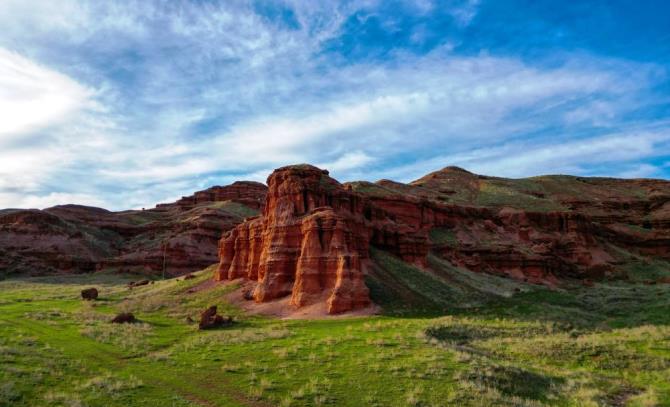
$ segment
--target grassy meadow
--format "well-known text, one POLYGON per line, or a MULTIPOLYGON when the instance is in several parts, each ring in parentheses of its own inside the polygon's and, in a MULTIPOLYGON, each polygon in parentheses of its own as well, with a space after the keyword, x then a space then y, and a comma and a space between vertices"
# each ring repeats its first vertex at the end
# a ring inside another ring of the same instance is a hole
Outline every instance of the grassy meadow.
POLYGON ((373 252, 377 269, 368 283, 374 300, 385 308, 381 316, 311 320, 283 320, 247 315, 223 301, 224 294, 235 286, 218 286, 208 290, 192 290, 211 276, 211 270, 202 270, 192 280, 171 279, 128 290, 125 283, 138 277, 108 274, 21 278, 0 281, 0 406, 474 406, 670 406, 670 284, 648 285, 641 281, 596 283, 594 288, 576 284, 569 290, 550 290, 493 276, 465 272, 431 257, 431 274, 407 265, 380 251, 373 252), (219 305, 219 313, 235 316, 237 323, 231 327, 199 332, 195 323, 187 321, 209 305, 219 305), (119 326, 108 322, 118 311, 132 311, 141 322, 119 326), (101 296, 95 302, 81 301, 79 291, 88 287, 98 287, 101 296))

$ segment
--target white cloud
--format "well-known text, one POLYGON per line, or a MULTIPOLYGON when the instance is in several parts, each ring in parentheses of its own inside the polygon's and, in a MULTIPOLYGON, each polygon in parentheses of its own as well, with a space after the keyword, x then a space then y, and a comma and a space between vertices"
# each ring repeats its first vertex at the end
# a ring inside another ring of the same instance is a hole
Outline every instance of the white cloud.
MULTIPOLYGON (((378 1, 336 3, 287 1, 299 25, 290 28, 258 14, 246 2, 127 2, 7 0, 0 2, 0 47, 7 48, 0 53, 0 105, 15 109, 9 120, 0 122, 0 205, 19 206, 58 194, 55 199, 97 199, 103 206, 119 209, 144 206, 205 187, 246 178, 264 180, 272 168, 298 162, 320 163, 343 181, 355 178, 410 178, 452 163, 496 175, 527 175, 556 171, 588 173, 594 156, 617 157, 632 171, 632 162, 654 156, 659 144, 642 133, 615 131, 625 123, 621 117, 650 102, 648 88, 657 79, 652 66, 580 55, 563 55, 563 62, 545 68, 514 57, 455 55, 453 45, 445 45, 427 54, 393 53, 390 61, 343 61, 323 53, 323 45, 341 33, 342 24, 358 10, 377 8, 378 1), (594 137, 593 127, 609 136, 594 137), (588 139, 576 142, 572 132, 588 139), (22 57, 8 49, 21 49, 22 57)), ((453 2, 448 11, 464 26, 472 23, 480 4, 476 1, 453 2)), ((420 12, 429 12, 435 6, 427 0, 420 12)))
POLYGON ((19 193, 8 193, 0 192, 0 208, 31 208, 42 209, 58 205, 77 203, 81 205, 94 206, 100 207, 104 205, 105 201, 97 197, 86 194, 76 193, 53 192, 43 195, 38 195, 19 193))
POLYGON ((352 170, 360 170, 376 160, 374 158, 362 151, 352 151, 344 154, 331 162, 318 164, 319 167, 326 168, 332 172, 333 176, 337 177, 337 173, 352 170))
POLYGON ((0 47, 0 111, 2 115, 0 122, 0 141, 5 140, 9 137, 35 130, 51 125, 62 123, 74 114, 89 105, 93 91, 64 75, 42 66, 16 53, 0 47))
POLYGON ((255 157, 260 160, 264 157, 279 157, 280 161, 295 160, 301 150, 329 136, 337 137, 338 133, 354 131, 362 127, 380 123, 403 115, 413 115, 415 110, 427 107, 427 95, 417 94, 406 94, 404 95, 389 95, 377 97, 354 104, 336 104, 332 106, 325 106, 315 113, 298 117, 268 117, 234 127, 232 131, 219 137, 217 141, 226 148, 230 148, 233 155, 241 157, 255 157))
POLYGON ((553 141, 513 142, 487 148, 472 149, 461 153, 437 156, 429 159, 400 166, 392 170, 392 174, 406 182, 448 165, 460 166, 479 174, 508 177, 524 177, 547 174, 569 174, 608 175, 599 172, 589 173, 589 167, 609 166, 609 176, 618 176, 626 178, 638 176, 648 176, 657 173, 655 167, 648 165, 639 165, 634 169, 630 170, 630 162, 656 156, 663 153, 670 142, 670 127, 652 130, 632 130, 627 133, 612 133, 595 137, 562 141, 560 136, 555 137, 553 141), (627 169, 619 171, 622 166, 627 169))
POLYGON ((481 0, 465 0, 463 5, 454 8, 451 13, 459 24, 463 26, 467 26, 473 20, 477 13, 480 1, 481 0))
POLYGON ((656 166, 648 164, 639 164, 626 169, 623 171, 616 174, 617 177, 626 178, 647 178, 656 176, 660 173, 660 169, 656 166))
POLYGON ((605 136, 535 146, 521 145, 511 145, 487 151, 474 151, 469 154, 477 158, 471 160, 455 158, 454 162, 465 166, 481 173, 496 175, 504 174, 510 176, 517 177, 551 173, 585 173, 584 164, 592 165, 606 163, 624 163, 629 161, 652 156, 656 153, 656 146, 662 143, 670 141, 670 134, 667 129, 658 133, 634 132, 626 134, 609 134, 605 136))

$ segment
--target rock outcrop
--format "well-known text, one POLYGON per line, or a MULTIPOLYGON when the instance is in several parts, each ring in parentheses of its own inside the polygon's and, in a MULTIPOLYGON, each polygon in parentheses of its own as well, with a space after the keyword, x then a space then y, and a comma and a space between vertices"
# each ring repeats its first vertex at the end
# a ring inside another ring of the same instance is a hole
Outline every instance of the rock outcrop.
POLYGON ((268 179, 268 192, 262 216, 250 218, 223 237, 219 246, 220 263, 215 278, 219 280, 243 278, 257 282, 252 296, 256 302, 265 302, 288 296, 296 308, 325 300, 329 314, 365 307, 369 304, 368 291, 363 280, 371 246, 393 253, 402 260, 424 268, 429 267, 427 254, 432 253, 459 267, 473 271, 499 274, 534 283, 553 285, 566 278, 588 280, 606 277, 617 278, 625 274, 624 262, 635 256, 670 258, 670 182, 659 180, 631 180, 591 179, 561 176, 543 177, 519 181, 480 176, 451 166, 407 185, 385 180, 376 183, 362 182, 341 184, 329 177, 328 172, 308 165, 278 168, 268 179))
POLYGON ((220 260, 217 279, 245 278, 257 284, 247 297, 263 302, 286 296, 295 306, 323 303, 331 313, 360 308, 369 303, 363 277, 370 268, 370 246, 391 253, 404 261, 428 270, 436 256, 454 266, 476 272, 493 273, 534 283, 554 285, 567 278, 592 281, 602 278, 624 278, 640 269, 639 264, 654 264, 662 276, 670 261, 670 182, 664 180, 591 178, 556 175, 513 180, 479 175, 450 166, 407 184, 391 181, 338 183, 323 170, 305 165, 281 168, 269 177, 269 188, 257 182, 237 182, 228 186, 211 188, 154 209, 116 212, 77 205, 62 205, 43 210, 27 209, 0 209, 0 275, 15 273, 76 273, 103 270, 173 276, 199 270, 220 260), (219 244, 222 234, 231 231, 219 244))
POLYGON ((133 313, 119 313, 109 322, 117 324, 128 323, 133 323, 137 322, 137 320, 133 313))
POLYGON ((216 186, 197 192, 190 196, 183 197, 174 203, 164 204, 157 204, 156 209, 169 209, 177 207, 183 210, 189 210, 199 205, 216 202, 230 201, 239 203, 256 210, 260 210, 265 201, 265 194, 268 188, 263 184, 258 182, 246 181, 237 181, 232 184, 227 186, 216 186))
POLYGON ((328 312, 332 314, 369 306, 368 290, 363 280, 362 260, 367 258, 369 237, 369 231, 364 221, 362 202, 357 195, 349 193, 339 183, 328 176, 328 172, 308 165, 279 168, 268 179, 268 194, 262 216, 250 220, 235 228, 220 244, 221 263, 215 276, 216 280, 243 278, 258 281, 252 297, 258 302, 264 302, 291 295, 291 304, 299 307, 322 301, 326 301, 328 312))
POLYGON ((98 290, 95 288, 89 288, 81 291, 81 295, 82 299, 87 300, 96 300, 98 297, 98 290))
POLYGON ((201 313, 200 317, 199 326, 199 330, 213 329, 219 327, 230 325, 233 323, 233 319, 228 316, 224 317, 217 314, 217 306, 211 306, 201 313))
POLYGON ((0 273, 25 273, 34 274, 91 272, 104 269, 147 274, 179 275, 198 270, 218 262, 217 245, 222 233, 231 229, 246 217, 257 214, 265 200, 266 186, 255 182, 237 182, 229 186, 211 188, 171 204, 163 204, 154 209, 113 212, 104 209, 75 205, 62 205, 43 210, 29 209, 16 209, 0 210, 0 273))

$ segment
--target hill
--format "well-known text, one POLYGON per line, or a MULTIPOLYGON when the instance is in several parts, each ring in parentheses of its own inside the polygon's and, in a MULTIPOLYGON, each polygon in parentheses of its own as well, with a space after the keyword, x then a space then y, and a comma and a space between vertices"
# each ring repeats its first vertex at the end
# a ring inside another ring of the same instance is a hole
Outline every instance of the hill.
POLYGON ((670 183, 662 180, 626 180, 549 176, 517 180, 479 176, 451 166, 406 185, 390 181, 339 183, 326 171, 306 164, 275 169, 265 185, 246 183, 214 188, 150 210, 117 212, 71 205, 42 210, 1 210, 3 259, 13 272, 0 287, 0 406, 315 406, 326 405, 351 406, 655 406, 670 405, 670 352, 668 348, 670 293, 668 198, 670 183), (234 323, 210 330, 198 330, 198 315, 213 305, 234 323), (164 252, 169 274, 181 274, 219 262, 187 276, 159 280, 164 252), (109 323, 116 314, 131 312, 138 321, 121 325, 109 323), (100 293, 96 301, 82 301, 80 291, 94 286, 100 293), (161 241, 169 241, 168 250, 161 252, 161 241))
POLYGON ((13 209, 0 211, 0 275, 25 274, 79 273, 106 270, 140 273, 148 275, 160 274, 177 275, 198 270, 217 261, 217 245, 221 234, 258 212, 264 202, 266 188, 263 184, 252 182, 237 182, 228 186, 210 188, 170 204, 160 204, 154 209, 113 212, 104 209, 77 205, 62 205, 43 210, 31 209, 13 209))
MULTIPOLYGON (((390 275, 378 276, 379 262, 372 256, 374 250, 390 254, 408 266, 416 266, 430 279, 439 280, 440 271, 436 264, 477 273, 484 273, 557 288, 572 280, 588 286, 595 280, 643 280, 650 284, 667 281, 670 276, 670 182, 661 180, 628 180, 550 176, 516 180, 479 176, 458 168, 448 167, 409 184, 402 184, 385 180, 374 183, 359 182, 342 184, 330 177, 328 171, 307 165, 278 168, 268 178, 268 193, 262 216, 251 218, 236 227, 223 238, 220 247, 220 262, 215 280, 244 278, 252 282, 247 297, 261 303, 283 298, 296 308, 324 302, 331 315, 370 306, 369 288, 363 280, 376 279, 380 288, 391 284, 390 275)), ((427 282, 421 288, 428 300, 439 303, 450 296, 436 288, 435 284, 427 282)), ((413 288, 406 279, 400 291, 413 288)))

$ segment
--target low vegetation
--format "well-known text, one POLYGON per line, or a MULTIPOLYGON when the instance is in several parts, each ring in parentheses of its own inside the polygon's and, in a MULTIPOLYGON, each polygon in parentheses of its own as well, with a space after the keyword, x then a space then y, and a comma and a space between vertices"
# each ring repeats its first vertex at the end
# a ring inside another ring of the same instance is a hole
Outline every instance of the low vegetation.
POLYGON ((138 277, 108 274, 12 279, 0 282, 0 406, 210 406, 214 405, 287 406, 491 406, 657 406, 670 405, 670 284, 647 285, 642 281, 596 283, 592 288, 576 284, 568 290, 550 290, 488 275, 465 272, 431 255, 429 272, 410 266, 379 250, 372 250, 377 268, 368 281, 374 299, 384 307, 383 315, 342 319, 282 320, 246 315, 223 299, 235 285, 208 286, 212 269, 200 271, 193 280, 171 279, 130 289, 125 284, 138 277), (235 316, 236 325, 202 332, 192 321, 208 305, 217 305, 221 314, 235 316), (132 311, 141 322, 114 326, 108 321, 120 311, 132 311), (101 293, 98 301, 81 301, 78 291, 95 285, 101 293))

